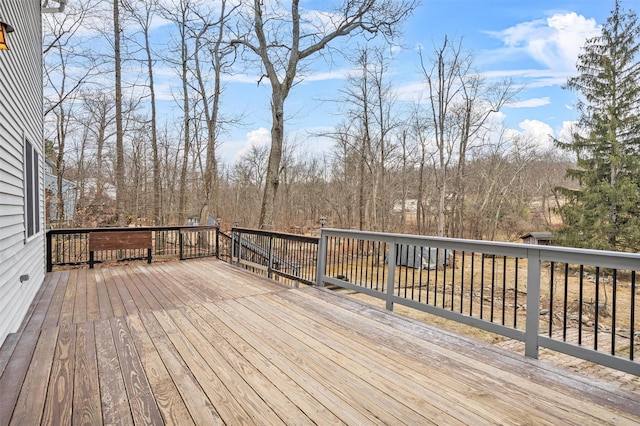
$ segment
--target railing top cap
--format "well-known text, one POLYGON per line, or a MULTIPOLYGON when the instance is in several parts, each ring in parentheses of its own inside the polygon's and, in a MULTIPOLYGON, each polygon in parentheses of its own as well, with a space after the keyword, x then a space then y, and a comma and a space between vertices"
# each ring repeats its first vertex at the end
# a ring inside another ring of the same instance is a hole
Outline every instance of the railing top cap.
POLYGON ((138 231, 154 231, 177 230, 197 230, 214 229, 218 228, 217 226, 205 225, 200 225, 196 226, 192 225, 178 225, 174 226, 151 226, 129 227, 109 227, 87 228, 59 228, 49 229, 45 232, 49 234, 65 234, 78 233, 101 232, 110 232, 119 231, 123 232, 138 231))
POLYGON ((419 245, 432 245, 447 249, 455 249, 494 252, 526 257, 535 252, 544 260, 573 261, 579 261, 582 257, 586 261, 596 259, 619 259, 625 262, 627 267, 640 270, 640 254, 636 253, 606 251, 558 246, 549 246, 520 243, 450 238, 408 234, 400 234, 369 231, 350 230, 331 228, 322 228, 322 236, 338 236, 354 238, 369 239, 394 243, 403 243, 419 245))
POLYGON ((269 230, 252 228, 232 227, 231 230, 233 232, 238 232, 259 235, 276 236, 280 236, 285 238, 289 238, 303 240, 315 241, 319 240, 319 237, 306 235, 281 232, 269 230))

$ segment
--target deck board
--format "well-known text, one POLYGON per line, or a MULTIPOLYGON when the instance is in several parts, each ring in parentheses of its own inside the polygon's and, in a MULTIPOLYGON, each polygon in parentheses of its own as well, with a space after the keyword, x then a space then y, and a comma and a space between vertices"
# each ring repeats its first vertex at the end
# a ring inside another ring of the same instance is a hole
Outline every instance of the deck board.
POLYGON ((226 348, 225 352, 234 357, 236 363, 245 363, 253 367, 268 381, 267 390, 271 387, 288 396, 289 401, 296 406, 314 423, 340 424, 339 418, 322 403, 332 402, 328 393, 323 393, 321 387, 316 387, 309 381, 303 379, 301 384, 294 379, 300 380, 301 376, 278 363, 281 359, 269 356, 268 350, 262 351, 266 346, 261 345, 258 338, 254 347, 245 339, 249 339, 248 333, 237 334, 242 330, 238 328, 230 328, 207 308, 201 305, 197 305, 186 310, 186 314, 205 332, 214 345, 226 348))
POLYGON ((134 341, 148 380, 159 409, 167 424, 194 424, 186 406, 169 372, 165 366, 161 356, 157 351, 151 338, 147 332, 143 323, 138 314, 127 316, 127 325, 134 341))
POLYGON ((123 265, 49 273, 22 326, 0 349, 0 426, 11 424, 267 424, 636 424, 640 421, 640 395, 496 347, 466 338, 319 288, 294 289, 215 260, 203 259, 180 262, 123 265))
MULTIPOLYGON (((391 392, 396 391, 391 397, 398 397, 415 407, 430 412, 438 412, 438 416, 430 418, 438 424, 455 424, 461 417, 467 422, 477 424, 497 419, 495 413, 480 413, 467 409, 462 409, 467 398, 463 388, 458 388, 455 392, 447 393, 441 392, 443 386, 452 386, 448 379, 441 382, 437 388, 433 387, 434 377, 430 376, 429 380, 424 380, 424 376, 418 376, 414 374, 416 362, 392 351, 380 352, 380 347, 372 342, 362 342, 361 338, 354 338, 353 330, 342 329, 338 326, 324 327, 321 317, 313 315, 310 310, 297 312, 294 305, 276 297, 262 297, 260 307, 274 315, 280 315, 279 309, 288 311, 295 324, 300 324, 299 330, 313 330, 313 339, 325 345, 323 352, 332 358, 335 362, 346 366, 353 371, 365 371, 372 368, 378 376, 371 379, 391 392), (389 384, 394 383, 393 389, 389 384)), ((251 306, 257 306, 251 301, 244 299, 241 303, 251 306)))
MULTIPOLYGON (((75 336, 76 326, 63 318, 59 327, 58 337, 47 391, 43 417, 45 419, 55 419, 62 424, 71 424, 72 410, 73 405, 72 401, 74 392, 75 348, 75 336)), ((70 294, 74 294, 73 290, 70 294)))
POLYGON ((55 290, 51 297, 47 312, 42 324, 34 324, 34 330, 38 330, 41 328, 39 327, 46 328, 57 326, 60 317, 60 313, 71 271, 65 271, 55 274, 48 274, 44 284, 53 285, 53 280, 49 281, 48 277, 55 275, 60 275, 59 279, 55 281, 55 290))
POLYGON ((100 305, 100 295, 98 287, 98 283, 95 274, 91 273, 87 273, 88 270, 83 270, 85 274, 86 290, 86 321, 94 321, 100 318, 100 314, 101 310, 100 305))
POLYGON ((407 399, 394 385, 395 392, 388 392, 390 384, 385 382, 377 373, 376 366, 362 367, 348 357, 341 357, 330 347, 318 342, 315 338, 300 331, 285 318, 269 314, 265 308, 258 313, 259 308, 248 308, 239 301, 228 301, 229 309, 237 313, 237 318, 251 321, 251 326, 263 333, 269 333, 269 343, 284 356, 288 352, 295 355, 295 361, 304 368, 314 372, 320 379, 325 381, 327 386, 334 386, 341 400, 354 397, 363 402, 361 407, 371 415, 387 424, 396 424, 403 420, 415 424, 428 424, 432 422, 420 414, 417 410, 426 413, 433 411, 433 407, 426 407, 426 400, 424 406, 413 407, 405 404, 398 398, 407 399), (337 384, 331 382, 326 378, 332 378, 336 375, 344 379, 337 384), (331 364, 322 361, 327 358, 332 360, 331 364))
POLYGON ((196 424, 204 424, 219 425, 224 424, 222 420, 211 402, 187 365, 171 342, 158 321, 152 313, 141 314, 141 318, 157 351, 169 373, 189 412, 191 417, 196 424))
POLYGON ((640 417, 640 394, 633 392, 617 392, 617 389, 605 382, 592 379, 578 374, 572 375, 550 364, 527 358, 493 345, 484 346, 482 350, 478 350, 478 342, 441 329, 430 327, 416 327, 416 322, 399 315, 391 315, 352 299, 343 298, 328 292, 315 292, 302 296, 283 293, 279 295, 309 309, 314 309, 329 320, 338 319, 329 312, 338 306, 347 310, 348 316, 358 312, 357 318, 366 317, 378 324, 384 324, 390 327, 394 333, 401 331, 442 348, 447 348, 455 354, 462 353, 471 353, 480 365, 493 366, 498 358, 503 369, 531 381, 548 389, 554 389, 598 405, 603 404, 614 410, 622 406, 636 418, 640 417), (540 374, 530 374, 532 370, 541 370, 540 374), (322 304, 318 299, 325 300, 322 304))
POLYGON ((225 386, 214 370, 210 368, 205 359, 199 354, 197 349, 188 341, 186 336, 182 333, 174 323, 168 312, 164 311, 162 312, 154 312, 154 315, 166 333, 169 339, 196 378, 201 387, 219 414, 223 421, 227 424, 236 424, 247 422, 251 424, 255 424, 257 419, 253 417, 244 409, 242 405, 225 386))
POLYGON ((76 290, 73 314, 73 323, 75 324, 82 323, 87 321, 87 314, 89 293, 89 289, 87 286, 87 276, 85 268, 80 270, 75 270, 78 272, 76 284, 76 290))
MULTIPOLYGON (((17 395, 16 391, 20 391, 16 404, 12 420, 13 424, 36 424, 40 423, 43 412, 47 394, 47 386, 49 379, 54 358, 54 354, 57 340, 58 328, 57 327, 45 330, 41 334, 34 352, 34 356, 23 383, 16 382, 12 391, 3 386, 2 393, 5 397, 11 395, 17 395)), ((0 413, 0 421, 4 424, 10 420, 0 413)), ((1 413, 5 412, 5 406, 0 412, 1 413)), ((5 414, 10 414, 10 408, 5 414)))
POLYGON ((103 420, 104 424, 110 424, 133 425, 132 411, 129 405, 127 398, 123 375, 119 362, 111 327, 110 321, 106 319, 95 322, 95 330, 96 346, 98 357, 98 364, 100 384, 101 410, 103 414, 103 420))
POLYGON ((95 333, 93 323, 88 322, 76 325, 76 358, 74 376, 73 413, 72 424, 100 424, 102 417, 102 412, 100 399, 98 370, 96 350, 95 333))
MULTIPOLYGON (((537 387, 538 392, 530 393, 531 388, 536 389, 535 384, 520 376, 513 376, 507 371, 496 369, 478 361, 472 356, 467 356, 468 351, 459 352, 413 340, 396 331, 393 327, 380 326, 377 322, 365 323, 356 323, 361 326, 354 329, 354 322, 346 318, 342 325, 344 331, 349 327, 352 339, 365 337, 372 342, 379 356, 393 359, 392 365, 403 364, 406 369, 414 374, 422 373, 416 377, 428 378, 426 382, 435 383, 439 393, 457 398, 449 402, 458 407, 464 407, 465 411, 475 412, 489 420, 495 420, 509 424, 518 423, 523 415, 535 416, 539 421, 554 425, 567 409, 558 395, 537 387), (407 347, 417 343, 419 350, 410 352, 400 359, 394 354, 396 345, 407 347)), ((315 307, 309 304, 306 309, 331 312, 332 308, 330 304, 315 307)), ((582 415, 584 421, 590 421, 590 416, 576 411, 577 418, 582 415)))

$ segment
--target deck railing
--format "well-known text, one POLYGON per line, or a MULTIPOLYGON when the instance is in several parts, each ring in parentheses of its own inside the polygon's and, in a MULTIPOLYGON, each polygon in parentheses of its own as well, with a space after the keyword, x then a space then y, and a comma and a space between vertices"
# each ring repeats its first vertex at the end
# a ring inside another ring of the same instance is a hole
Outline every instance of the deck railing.
MULTIPOLYGON (((329 284, 359 292, 384 300, 388 310, 399 304, 524 342, 526 356, 537 358, 540 346, 640 376, 640 363, 636 361, 640 336, 640 319, 637 314, 637 275, 640 270, 640 254, 635 254, 532 245, 342 230, 323 228, 321 238, 234 227, 230 236, 213 227, 150 227, 132 229, 153 231, 153 256, 186 258, 214 256, 260 274, 296 285, 300 283, 323 286, 329 284)), ((47 232, 47 270, 54 266, 88 264, 88 232, 114 231, 114 228, 52 230, 47 232)), ((146 250, 119 251, 96 253, 96 261, 106 261, 146 257, 146 250)), ((120 228, 125 233, 133 228, 120 228)))
POLYGON ((466 324, 524 342, 526 356, 537 358, 540 346, 640 376, 640 364, 636 360, 640 335, 640 320, 636 314, 637 273, 640 269, 640 255, 634 254, 531 245, 340 230, 324 228, 320 240, 316 281, 318 285, 332 284, 385 300, 388 310, 399 304, 466 324))
MULTIPOLYGON (((114 232, 150 231, 152 235, 152 258, 174 258, 185 259, 219 255, 221 238, 218 228, 213 226, 174 226, 170 227, 103 228, 61 229, 53 229, 46 232, 46 253, 47 271, 52 271, 54 266, 69 266, 90 264, 89 237, 89 233, 114 232)), ((121 250, 102 250, 94 252, 95 263, 130 260, 147 258, 147 249, 123 249, 121 250)))
POLYGON ((315 283, 317 258, 318 237, 314 237, 243 228, 232 228, 232 257, 231 262, 240 265, 253 272, 265 275, 270 278, 281 277, 292 282, 297 286, 300 283, 311 285, 315 283))

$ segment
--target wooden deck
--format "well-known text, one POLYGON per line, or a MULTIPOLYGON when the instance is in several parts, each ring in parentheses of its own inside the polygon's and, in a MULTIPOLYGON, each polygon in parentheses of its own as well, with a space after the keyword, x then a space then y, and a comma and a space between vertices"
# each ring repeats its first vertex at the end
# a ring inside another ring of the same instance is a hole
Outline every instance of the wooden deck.
POLYGON ((352 424, 637 424, 640 420, 640 394, 625 391, 498 348, 456 335, 318 288, 293 289, 255 276, 213 259, 72 270, 49 274, 20 332, 8 337, 0 351, 0 425, 71 424, 352 424))

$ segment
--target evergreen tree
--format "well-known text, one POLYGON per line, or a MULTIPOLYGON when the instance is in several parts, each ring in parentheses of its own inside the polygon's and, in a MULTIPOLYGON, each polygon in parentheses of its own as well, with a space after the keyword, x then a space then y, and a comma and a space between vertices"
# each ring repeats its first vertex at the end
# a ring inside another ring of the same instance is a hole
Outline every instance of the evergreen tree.
POLYGON ((601 34, 587 41, 577 63, 578 76, 568 79, 567 87, 579 93, 578 110, 580 114, 580 134, 574 134, 571 143, 556 142, 560 147, 573 152, 577 160, 577 168, 568 170, 567 175, 580 183, 579 189, 559 188, 566 198, 566 203, 558 209, 565 226, 557 232, 557 238, 560 244, 587 248, 626 251, 640 251, 640 65, 638 61, 640 28, 635 11, 621 9, 620 1, 616 0, 614 9, 602 28, 601 34))

